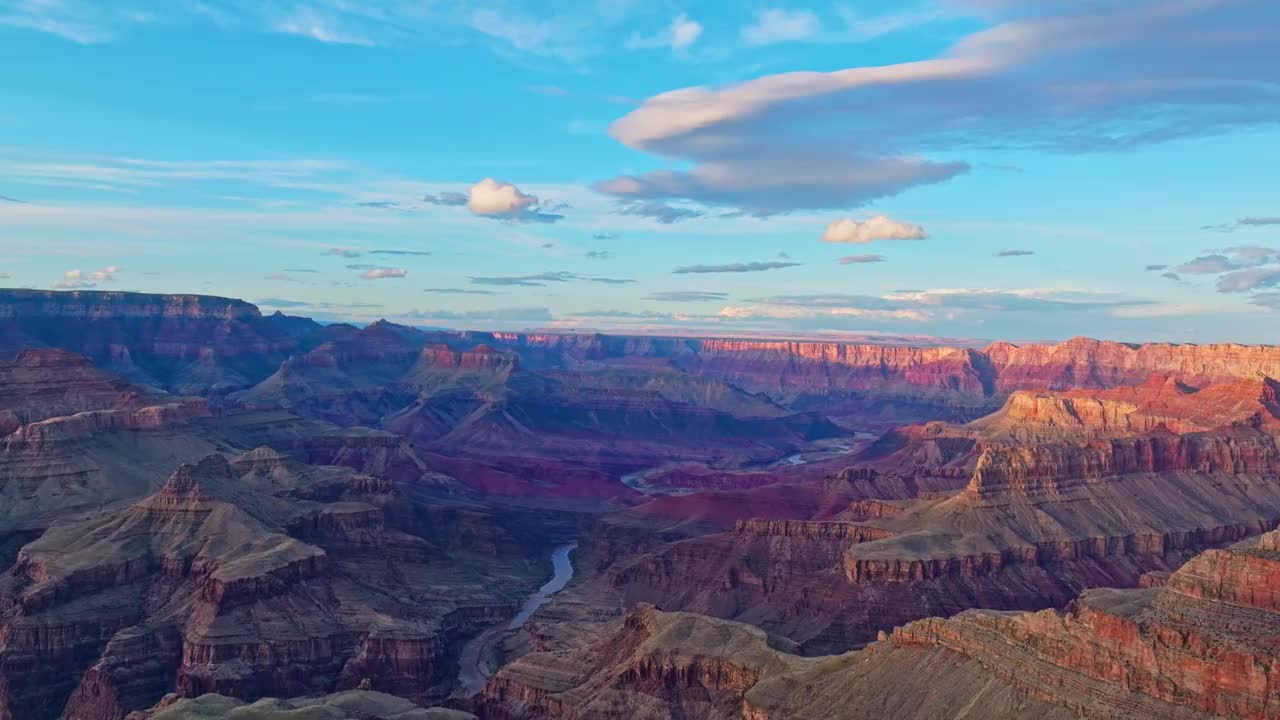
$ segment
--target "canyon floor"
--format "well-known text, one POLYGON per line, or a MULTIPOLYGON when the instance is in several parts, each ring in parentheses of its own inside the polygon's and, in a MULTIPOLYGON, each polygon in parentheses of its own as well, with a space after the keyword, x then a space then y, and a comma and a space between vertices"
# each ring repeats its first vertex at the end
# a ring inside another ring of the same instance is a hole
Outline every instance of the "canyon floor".
POLYGON ((243 301, 208 296, 0 290, 0 720, 179 720, 183 718, 809 720, 852 718, 1280 718, 1280 347, 1133 345, 1078 338, 1058 344, 917 347, 851 342, 429 331, 380 321, 362 328, 262 312, 243 301))

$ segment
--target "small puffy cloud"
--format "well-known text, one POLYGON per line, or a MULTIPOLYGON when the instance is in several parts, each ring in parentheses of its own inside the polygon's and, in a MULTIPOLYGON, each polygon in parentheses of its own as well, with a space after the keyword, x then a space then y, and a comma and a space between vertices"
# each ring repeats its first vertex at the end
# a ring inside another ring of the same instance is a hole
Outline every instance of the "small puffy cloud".
POLYGON ((1186 281, 1176 272, 1163 272, 1160 277, 1167 279, 1184 286, 1190 285, 1190 283, 1186 281))
POLYGON ((841 265, 861 264, 870 264, 883 262, 887 259, 885 256, 877 254, 865 254, 861 255, 857 255, 841 257, 837 261, 841 265))
POLYGON ((491 178, 487 178, 472 186, 469 192, 467 207, 474 213, 481 215, 509 215, 519 213, 537 204, 539 200, 534 196, 523 193, 513 184, 491 178))
POLYGON ((1035 255, 1034 251, 1026 250, 1020 250, 1012 249, 1010 250, 1006 250, 1000 251, 994 254, 994 257, 1000 258, 1017 257, 1035 255))
POLYGON ((1264 269, 1257 268, 1234 271, 1221 276, 1217 283, 1217 290, 1221 293, 1239 293, 1275 287, 1280 284, 1280 269, 1264 269))
POLYGON ((1246 217, 1238 220, 1238 225, 1249 226, 1263 226, 1280 225, 1280 216, 1268 216, 1264 217, 1246 217))
POLYGON ((602 260, 611 258, 614 255, 609 251, 588 251, 585 255, 586 258, 591 259, 602 260))
POLYGON ((375 268, 363 272, 360 277, 367 280, 397 278, 405 278, 408 274, 408 270, 401 268, 375 268))
POLYGON ((671 28, 671 47, 675 50, 682 50, 693 44, 702 34, 703 26, 682 13, 674 19, 671 28))
POLYGON ((700 274, 757 272, 798 266, 802 263, 779 261, 736 263, 717 265, 696 265, 680 267, 673 271, 673 274, 700 274))
POLYGON ((651 35, 644 35, 634 34, 627 40, 626 49, 631 50, 650 49, 668 47, 675 51, 685 50, 696 42, 703 32, 703 26, 698 22, 681 13, 673 19, 669 26, 658 32, 651 35))
POLYGON ((388 249, 380 249, 369 251, 369 254, 374 255, 414 256, 428 256, 432 254, 429 252, 404 250, 388 249))
POLYGON ((663 291, 653 293, 646 297, 647 300, 663 302, 689 302, 722 301, 728 298, 728 293, 708 291, 663 291))
POLYGON ((435 194, 428 194, 423 197, 423 202, 430 205, 456 207, 467 205, 469 197, 467 193, 452 191, 445 191, 435 194))
POLYGON ((100 282, 113 282, 116 274, 120 272, 120 267, 112 265, 97 271, 90 273, 90 278, 95 281, 100 282))
POLYGON ((752 45, 763 45, 804 40, 814 37, 820 30, 820 24, 816 15, 810 10, 790 10, 774 8, 758 13, 754 23, 744 28, 741 34, 744 41, 752 45))
POLYGON ((864 221, 858 221, 851 218, 843 218, 831 222, 822 235, 822 241, 832 243, 848 243, 863 244, 881 240, 915 240, 924 239, 929 236, 921 226, 896 220, 885 215, 875 215, 864 221))
POLYGON ((121 270, 118 266, 110 265, 99 270, 86 272, 80 269, 75 269, 64 272, 62 279, 54 283, 53 287, 59 289, 78 289, 93 288, 102 283, 110 283, 115 281, 115 277, 121 270))
POLYGON ((525 193, 513 184, 491 178, 485 178, 471 187, 468 193, 466 205, 471 212, 479 216, 518 222, 536 222, 553 223, 564 217, 554 211, 560 208, 542 209, 541 202, 537 196, 525 193))
POLYGON ((320 271, 313 269, 289 268, 283 268, 280 272, 293 273, 301 273, 314 274, 320 271))
POLYGON ((342 248, 333 248, 326 251, 325 255, 340 257, 349 259, 352 258, 360 257, 361 253, 358 251, 342 248))
POLYGON ((370 209, 391 210, 399 210, 399 204, 393 201, 364 201, 355 203, 356 206, 370 209))
POLYGON ((1151 272, 1155 272, 1167 270, 1169 266, 1166 264, 1148 264, 1145 268, 1146 271, 1151 272))

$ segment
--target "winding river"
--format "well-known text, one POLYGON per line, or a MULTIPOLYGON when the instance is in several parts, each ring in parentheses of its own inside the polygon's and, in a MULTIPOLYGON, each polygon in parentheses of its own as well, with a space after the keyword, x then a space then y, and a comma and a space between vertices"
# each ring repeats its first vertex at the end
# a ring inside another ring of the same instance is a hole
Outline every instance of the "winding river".
POLYGON ((553 577, 527 599, 518 613, 507 623, 500 623, 479 634, 464 645, 459 660, 460 665, 458 683, 461 695, 469 697, 481 691, 493 671, 484 657, 488 648, 506 631, 518 629, 528 622, 535 612, 550 601, 551 597, 565 587, 574 575, 570 556, 578 543, 572 543, 556 547, 550 557, 553 568, 553 577))

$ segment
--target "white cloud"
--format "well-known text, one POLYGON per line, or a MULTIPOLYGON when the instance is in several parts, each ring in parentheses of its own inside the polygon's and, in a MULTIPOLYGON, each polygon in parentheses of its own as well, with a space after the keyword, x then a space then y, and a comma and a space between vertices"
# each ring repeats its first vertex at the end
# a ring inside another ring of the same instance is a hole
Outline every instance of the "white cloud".
POLYGON ((681 13, 673 19, 668 27, 652 35, 641 35, 633 34, 626 44, 627 49, 634 50, 667 47, 675 51, 685 50, 696 42, 700 37, 704 28, 700 23, 688 17, 685 13, 681 13))
POLYGON ((1133 0, 1129 2, 983 2, 956 3, 955 12, 981 16, 985 29, 966 36, 933 57, 885 65, 856 66, 828 72, 785 72, 720 87, 688 87, 654 95, 610 126, 610 134, 624 145, 658 156, 672 167, 598 182, 600 190, 631 199, 695 201, 759 215, 775 215, 797 210, 851 208, 919 185, 944 181, 969 169, 955 154, 975 148, 1036 148, 1071 152, 1124 150, 1179 138, 1218 134, 1263 123, 1280 111, 1280 97, 1269 91, 1280 56, 1280 44, 1260 28, 1280 23, 1280 7, 1272 0, 1133 0))
POLYGON ((490 178, 486 178, 471 187, 468 192, 466 205, 471 212, 480 216, 519 222, 534 222, 553 223, 564 217, 556 213, 557 207, 544 208, 539 197, 525 193, 511 183, 490 178))
POLYGON ((924 239, 929 236, 921 226, 896 220, 884 215, 875 215, 864 221, 858 221, 851 218, 843 218, 831 222, 822 235, 822 241, 832 243, 850 243, 863 244, 881 240, 913 240, 924 239))
POLYGON ((408 275, 408 270, 401 268, 375 268, 364 272, 359 276, 363 279, 376 279, 403 278, 408 275))
POLYGON ((471 187, 468 194, 467 207, 474 213, 480 215, 508 215, 517 214, 538 204, 538 198, 521 192, 515 185, 490 178, 486 178, 471 187))
POLYGON ((742 30, 742 39, 750 45, 764 45, 810 39, 820 32, 820 24, 816 15, 811 10, 790 10, 774 8, 757 14, 755 22, 742 30))
POLYGON ((671 47, 675 50, 681 50, 688 47, 698 40, 702 33, 704 27, 699 23, 690 19, 683 13, 673 21, 671 28, 671 47))
POLYGON ((118 266, 110 265, 99 270, 86 272, 80 269, 74 269, 65 272, 62 280, 53 283, 53 287, 59 289, 73 289, 94 288, 100 283, 110 283, 115 281, 115 275, 122 271, 118 266))
POLYGON ((356 33, 344 26, 341 19, 324 16, 315 9, 304 6, 296 6, 291 13, 281 17, 273 23, 272 28, 276 32, 301 36, 325 43, 371 46, 376 44, 371 38, 356 33))

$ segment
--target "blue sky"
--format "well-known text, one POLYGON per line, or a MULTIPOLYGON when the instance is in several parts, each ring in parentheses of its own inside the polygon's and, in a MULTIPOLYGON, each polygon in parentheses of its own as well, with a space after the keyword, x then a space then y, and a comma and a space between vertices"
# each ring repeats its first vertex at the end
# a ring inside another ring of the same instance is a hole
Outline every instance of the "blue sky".
POLYGON ((383 317, 425 326, 816 335, 865 333, 1026 340, 1084 335, 1129 340, 1273 342, 1280 325, 1280 169, 1280 52, 1269 33, 1280 23, 1280 8, 1266 0, 952 0, 774 3, 489 0, 474 2, 0 0, 0 273, 8 286, 210 293, 240 297, 286 312, 359 322, 383 317))

